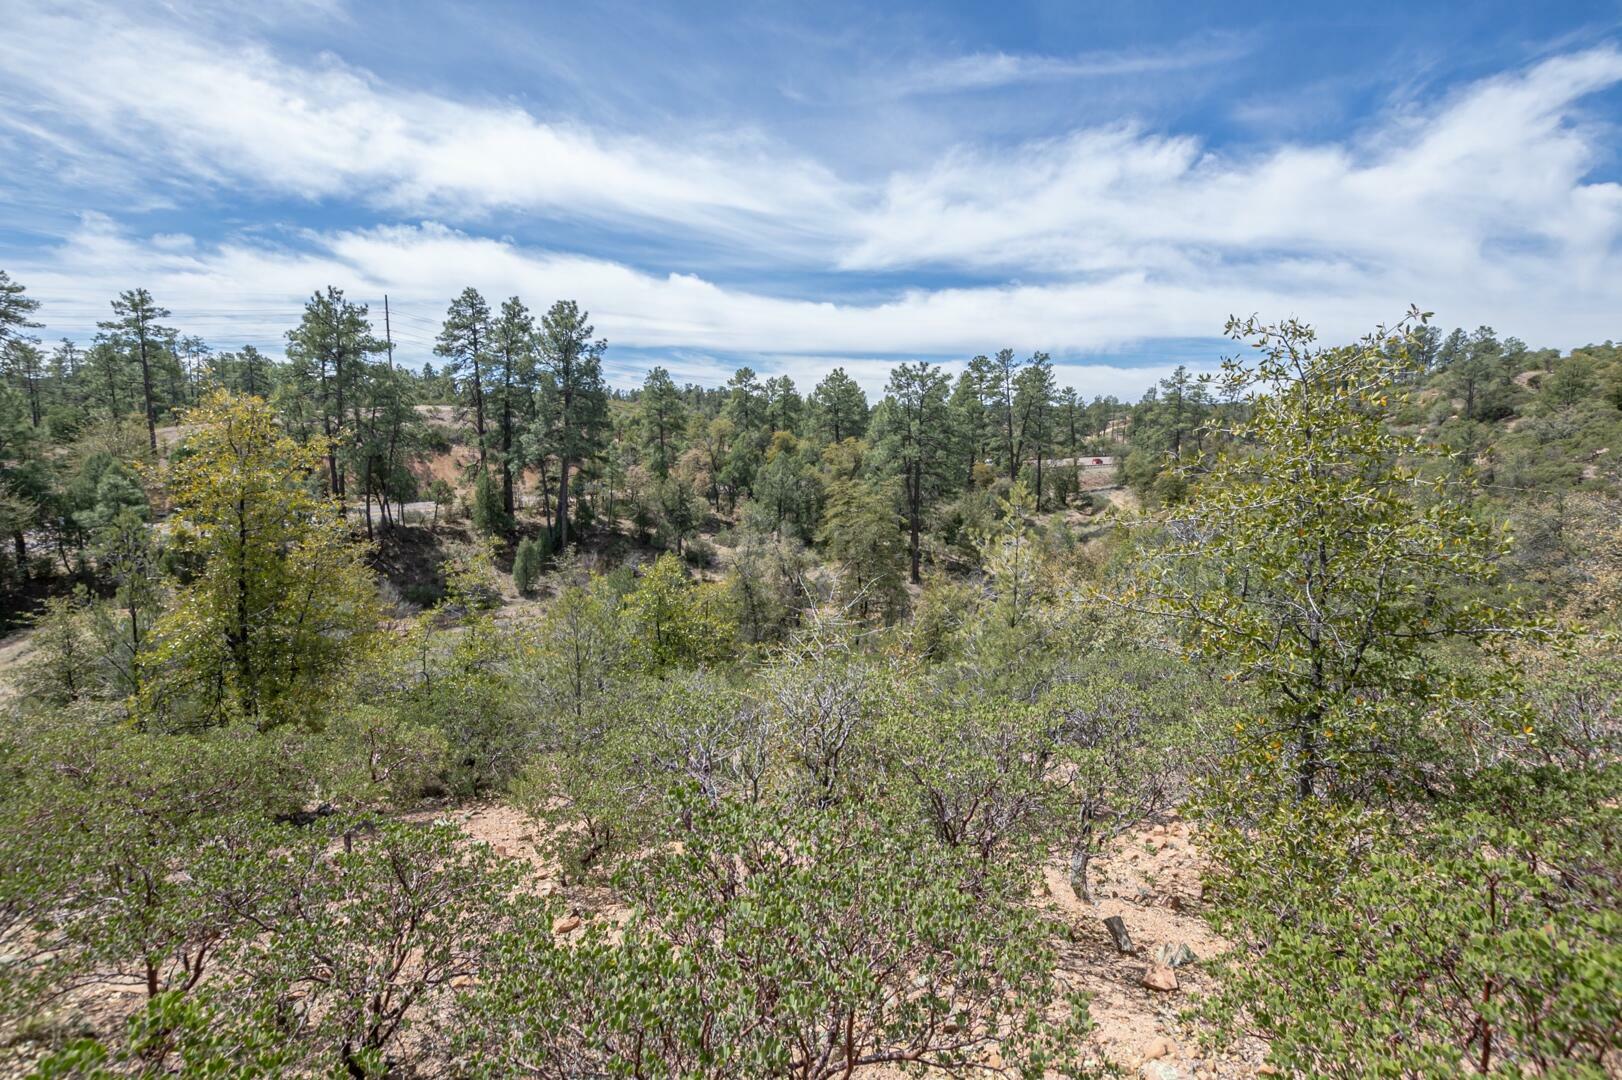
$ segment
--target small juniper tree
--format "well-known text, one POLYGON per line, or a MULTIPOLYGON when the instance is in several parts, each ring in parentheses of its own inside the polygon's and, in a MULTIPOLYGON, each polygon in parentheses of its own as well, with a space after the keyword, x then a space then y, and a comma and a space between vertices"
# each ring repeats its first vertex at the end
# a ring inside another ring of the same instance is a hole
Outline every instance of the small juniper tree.
POLYGON ((544 541, 533 538, 526 538, 518 544, 515 554, 512 572, 515 586, 522 595, 530 595, 540 577, 543 563, 547 553, 544 547, 544 541))

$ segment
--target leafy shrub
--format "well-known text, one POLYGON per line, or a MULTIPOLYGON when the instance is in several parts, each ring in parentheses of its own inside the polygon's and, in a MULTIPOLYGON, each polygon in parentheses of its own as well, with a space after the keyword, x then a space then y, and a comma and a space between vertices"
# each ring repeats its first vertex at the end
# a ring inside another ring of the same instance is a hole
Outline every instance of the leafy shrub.
POLYGON ((715 558, 716 552, 714 545, 700 537, 695 536, 687 540, 682 551, 682 557, 689 565, 698 568, 706 567, 712 564, 715 558))
POLYGON ((1222 839, 1224 872, 1217 881, 1217 925, 1242 944, 1223 964, 1223 987, 1208 1009, 1224 1030, 1247 1028, 1270 1040, 1272 1062, 1297 1074, 1335 1077, 1455 1075, 1466 1070, 1555 1077, 1609 1076, 1622 1023, 1615 975, 1622 967, 1622 813, 1610 798, 1620 778, 1615 767, 1595 772, 1511 769, 1492 770, 1471 782, 1458 801, 1418 827, 1386 813, 1351 814, 1297 803, 1286 807, 1262 831, 1222 839))
POLYGON ((150 998, 196 987, 224 948, 245 932, 265 896, 265 883, 251 872, 266 819, 298 811, 315 781, 303 767, 295 739, 238 729, 203 735, 171 735, 133 732, 72 714, 33 726, 5 758, 7 773, 0 798, 0 937, 0 1013, 15 1008, 26 1012, 34 1002, 84 979, 130 984, 150 998))
POLYGON ((900 822, 803 807, 795 812, 708 801, 694 794, 685 809, 692 822, 681 850, 649 857, 621 880, 638 911, 617 941, 597 926, 577 945, 559 947, 544 916, 523 918, 502 940, 497 961, 465 1001, 457 1049, 479 1075, 635 1075, 836 1077, 862 1066, 890 1063, 965 1072, 998 1064, 1032 1077, 1059 1066, 1086 1023, 1079 1000, 1071 1000, 1063 1022, 1047 1018, 1062 998, 1053 975, 1052 930, 1018 899, 1024 881, 999 880, 979 889, 965 888, 965 853, 930 843, 900 822))
MULTIPOLYGON (((341 1075, 378 1078, 391 1073, 391 1054, 414 1017, 443 1017, 457 988, 482 972, 499 928, 510 919, 518 871, 448 825, 373 824, 329 818, 317 828, 249 831, 254 841, 232 862, 237 878, 256 887, 249 932, 222 944, 228 957, 211 980, 162 990, 132 1019, 125 1043, 109 1047, 85 1041, 69 1046, 42 1065, 41 1075, 112 1075, 106 1065, 140 1066, 146 1075, 166 1075, 177 1066, 184 1075, 341 1075)), ((433 1048, 420 1045, 413 1054, 420 1059, 433 1048)))

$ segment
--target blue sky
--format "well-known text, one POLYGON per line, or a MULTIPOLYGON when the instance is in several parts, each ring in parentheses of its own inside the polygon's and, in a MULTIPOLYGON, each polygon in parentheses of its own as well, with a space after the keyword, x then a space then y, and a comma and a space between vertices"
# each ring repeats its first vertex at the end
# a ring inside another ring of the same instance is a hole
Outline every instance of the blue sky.
POLYGON ((952 364, 1001 346, 1047 350, 1081 393, 1135 395, 1176 362, 1211 367, 1228 313, 1305 317, 1330 337, 1351 337, 1420 303, 1446 325, 1487 323, 1535 344, 1565 346, 1622 336, 1622 3, 1330 4, 1017 3, 985 4, 357 4, 331 0, 111 5, 12 2, 0 46, 0 263, 45 303, 46 336, 88 338, 116 290, 142 284, 215 348, 276 348, 309 292, 331 283, 376 306, 388 293, 402 357, 424 361, 448 298, 470 283, 494 300, 517 292, 536 310, 566 296, 591 309, 621 385, 659 361, 681 378, 716 383, 741 362, 809 384, 838 364, 876 391, 897 360, 924 358, 952 364))

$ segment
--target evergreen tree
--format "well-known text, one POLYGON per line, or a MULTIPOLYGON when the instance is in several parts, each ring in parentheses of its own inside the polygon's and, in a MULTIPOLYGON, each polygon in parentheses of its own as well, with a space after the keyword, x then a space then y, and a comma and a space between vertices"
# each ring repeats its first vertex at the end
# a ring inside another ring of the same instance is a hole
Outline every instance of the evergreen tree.
POLYGON ((360 426, 356 414, 364 407, 371 377, 370 359, 384 348, 373 335, 366 306, 347 301, 342 290, 330 285, 324 292, 316 292, 307 303, 299 326, 286 334, 290 389, 295 410, 312 410, 319 422, 327 468, 327 491, 343 504, 347 494, 348 463, 356 456, 360 426))
POLYGON ((450 304, 434 352, 447 360, 446 371, 467 389, 473 411, 479 470, 485 469, 487 450, 487 403, 485 397, 485 373, 489 360, 490 339, 492 334, 490 308, 478 291, 470 285, 450 304))
POLYGON ((159 362, 164 343, 174 337, 174 330, 159 324, 171 315, 170 311, 156 305, 150 293, 142 288, 122 292, 117 300, 110 302, 116 319, 97 323, 114 349, 134 359, 139 366, 143 400, 151 450, 156 452, 156 407, 153 373, 159 362))
POLYGON ((872 429, 876 459, 882 469, 898 476, 909 538, 910 581, 920 583, 922 518, 928 505, 945 489, 950 479, 951 449, 948 397, 949 380, 938 366, 922 362, 901 365, 893 370, 883 399, 874 411, 872 429))
POLYGON ((865 395, 858 384, 846 374, 843 368, 834 368, 814 389, 809 401, 813 432, 825 443, 838 443, 848 438, 860 438, 865 434, 868 420, 868 405, 865 395))
POLYGON ((31 424, 36 428, 43 425, 43 397, 46 372, 45 357, 34 341, 27 338, 17 337, 5 342, 0 357, 6 377, 17 387, 27 404, 31 424))
POLYGON ((996 431, 1005 470, 1009 480, 1017 479, 1020 463, 1018 441, 1016 395, 1018 377, 1021 365, 1012 349, 1000 349, 992 358, 976 357, 970 364, 981 372, 982 391, 986 395, 989 417, 996 431))
POLYGON ((556 407, 549 442, 559 467, 555 550, 561 552, 567 549, 572 472, 576 464, 590 457, 600 448, 604 433, 607 407, 607 393, 601 370, 601 359, 607 341, 592 339, 593 327, 574 301, 557 301, 543 318, 538 343, 540 364, 548 374, 556 407))
POLYGON ((546 554, 541 540, 528 536, 518 544, 514 555, 513 572, 514 585, 521 595, 528 596, 532 594, 536 585, 540 578, 546 554))
POLYGON ((767 380, 764 385, 765 405, 765 423, 770 432, 784 431, 798 435, 801 431, 802 415, 804 403, 792 379, 785 374, 767 380))
POLYGON ((6 271, 0 269, 0 346, 17 337, 24 336, 23 331, 38 328, 40 324, 31 320, 32 314, 40 308, 40 300, 27 296, 25 286, 13 280, 6 271))
POLYGON ((518 426, 522 418, 532 411, 533 382, 535 375, 535 326, 531 314, 518 297, 514 296, 503 302, 500 314, 491 329, 491 350, 495 367, 494 407, 498 417, 498 432, 502 486, 501 495, 504 512, 510 520, 515 511, 514 485, 518 456, 518 426))
POLYGON ((637 425, 643 452, 654 476, 661 480, 668 475, 678 455, 677 439, 686 425, 686 405, 665 368, 656 365, 646 376, 637 408, 637 425))
POLYGON ((1028 458, 1034 460, 1034 498, 1037 506, 1042 506, 1044 463, 1052 442, 1052 408, 1056 391, 1050 358, 1045 353, 1037 352, 1018 373, 1015 382, 1013 405, 1017 418, 1016 457, 1021 467, 1028 458))
POLYGON ((905 561, 900 524, 894 508, 896 497, 888 484, 866 479, 851 478, 830 484, 819 539, 842 570, 841 591, 843 599, 865 618, 877 613, 890 614, 899 606, 903 590, 905 561))
POLYGON ((983 461, 985 444, 986 414, 977 375, 971 364, 956 380, 948 406, 949 435, 951 444, 950 453, 956 475, 955 484, 965 490, 972 486, 974 479, 974 467, 983 461))

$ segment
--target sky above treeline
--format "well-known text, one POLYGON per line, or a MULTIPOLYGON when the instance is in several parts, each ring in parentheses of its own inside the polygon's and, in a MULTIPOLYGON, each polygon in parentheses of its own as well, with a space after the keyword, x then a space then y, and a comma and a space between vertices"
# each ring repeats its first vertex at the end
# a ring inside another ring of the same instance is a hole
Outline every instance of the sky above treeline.
POLYGON ((1004 346, 1052 354, 1062 384, 1132 398, 1178 363, 1214 367, 1229 313, 1306 318, 1331 339, 1353 337, 1419 303, 1445 326, 1486 324, 1542 347, 1622 338, 1622 2, 1603 3, 917 3, 348 3, 326 0, 156 4, 0 1, 0 264, 44 303, 45 339, 89 340, 118 290, 142 285, 174 313, 170 323, 224 350, 251 344, 276 353, 310 292, 332 283, 380 313, 386 293, 399 359, 426 362, 448 300, 469 284, 494 302, 516 293, 538 312, 560 297, 579 300, 609 343, 610 379, 627 387, 660 362, 679 380, 717 384, 742 363, 808 385, 840 365, 875 392, 898 360, 961 361, 1004 346))

